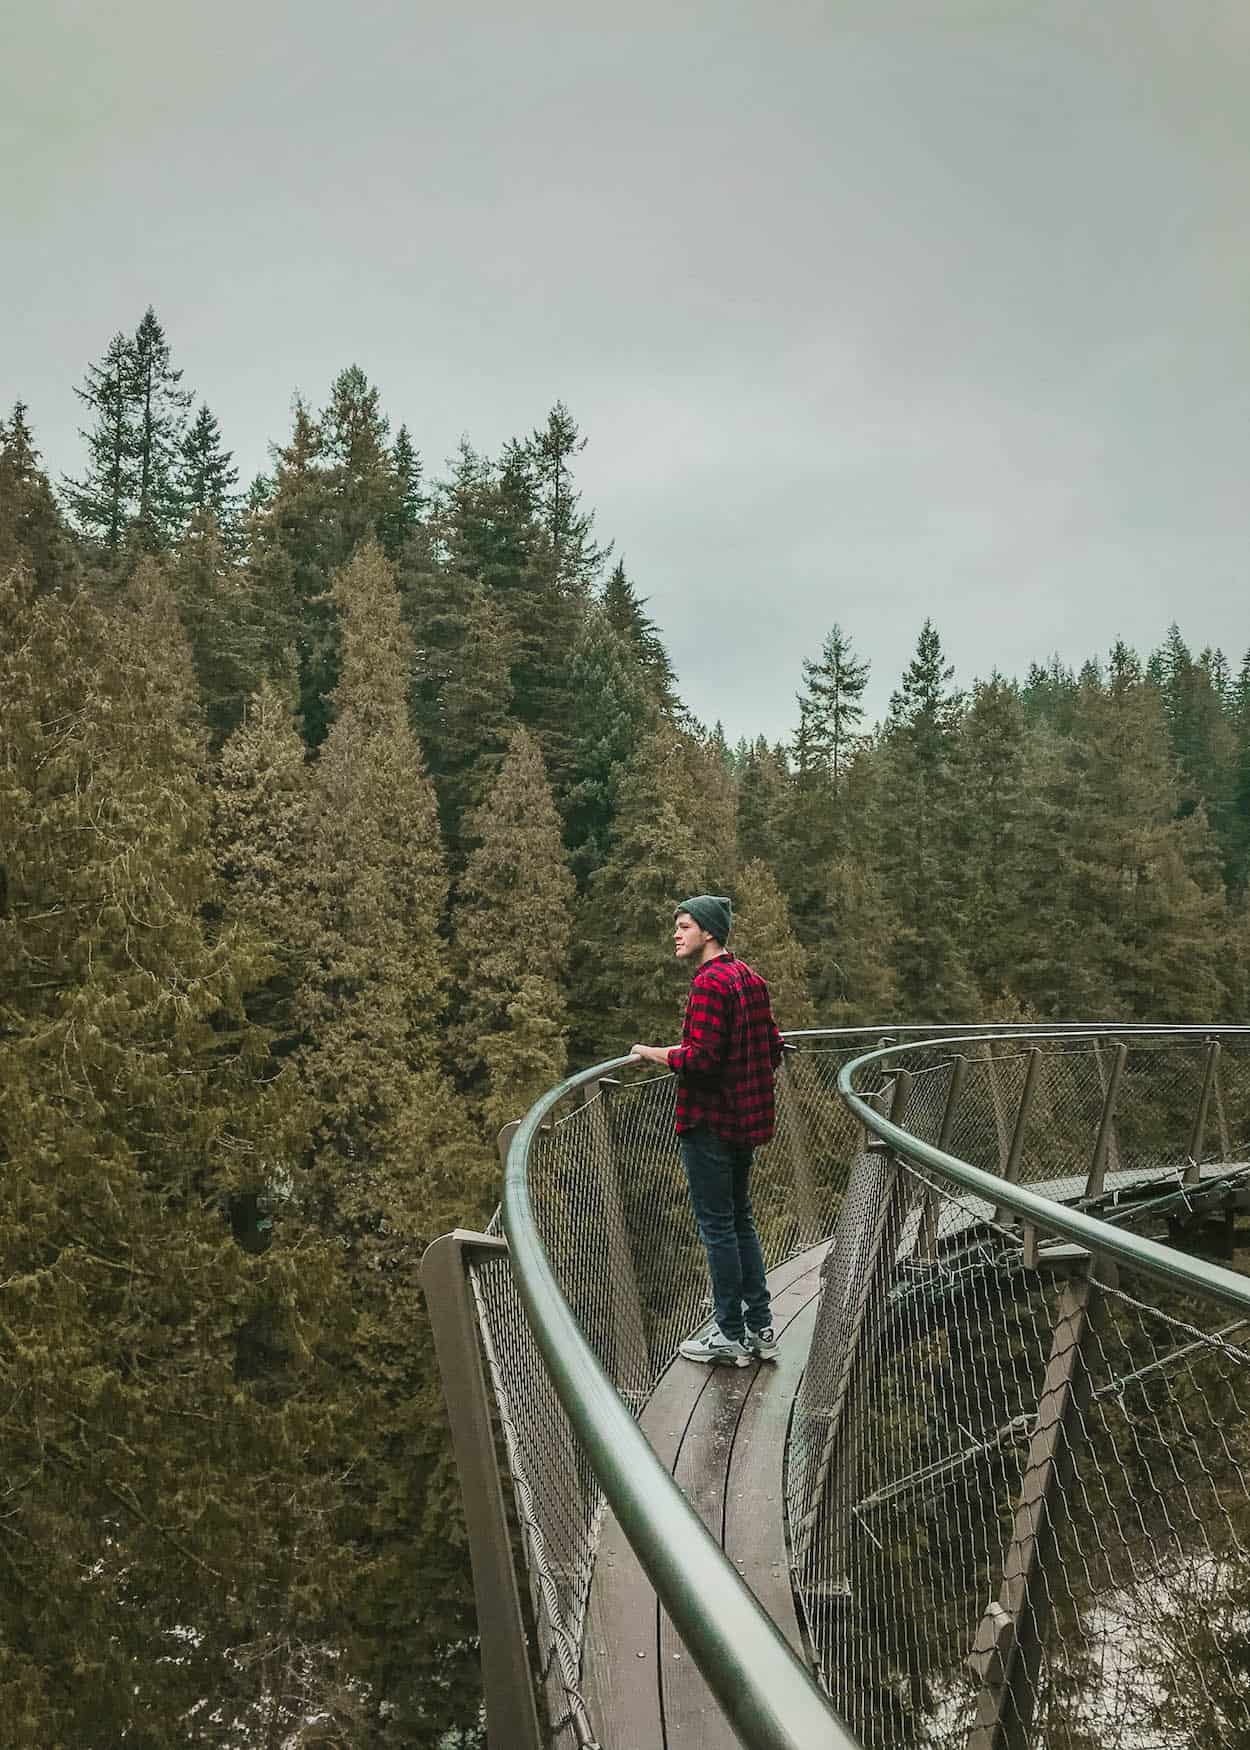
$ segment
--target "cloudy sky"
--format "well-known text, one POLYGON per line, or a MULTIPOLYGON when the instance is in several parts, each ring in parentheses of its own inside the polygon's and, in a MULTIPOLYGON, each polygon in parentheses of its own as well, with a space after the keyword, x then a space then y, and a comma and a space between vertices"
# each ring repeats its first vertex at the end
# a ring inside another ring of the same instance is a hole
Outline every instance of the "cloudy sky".
POLYGON ((381 386, 393 423, 406 420, 434 474, 465 432, 485 451, 535 426, 561 397, 589 436, 580 476, 602 538, 612 538, 668 640, 690 705, 730 733, 788 733, 800 667, 836 619, 873 664, 872 706, 881 710, 930 613, 963 680, 1056 651, 1076 662, 1120 634, 1149 649, 1175 618, 1194 646, 1217 642, 1237 661, 1250 643, 1250 12, 1243 0, 765 3, 399 5, 370 0, 220 0, 212 7, 151 0, 44 0, 9 14, 1 57, 0 398, 27 400, 51 471, 81 464, 73 386, 115 333, 155 305, 189 385, 211 404, 247 475, 286 432, 295 389, 319 404, 336 370, 355 361, 381 386))

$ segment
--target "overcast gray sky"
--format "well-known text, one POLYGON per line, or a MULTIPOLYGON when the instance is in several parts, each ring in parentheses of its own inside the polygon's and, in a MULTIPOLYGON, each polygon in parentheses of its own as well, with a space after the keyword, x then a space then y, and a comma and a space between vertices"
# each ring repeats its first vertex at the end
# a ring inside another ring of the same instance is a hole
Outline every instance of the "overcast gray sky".
POLYGON ((562 397, 589 438, 580 477, 601 537, 612 538, 668 640, 690 706, 731 735, 789 732, 801 664, 837 619, 873 664, 872 706, 881 710, 931 613, 962 681, 1057 651, 1076 662, 1120 634, 1148 650, 1175 617, 1194 647, 1219 642, 1236 663, 1250 642, 1246 565, 1250 531, 1250 10, 1243 1, 849 4, 422 4, 48 0, 9 11, 0 42, 0 155, 6 187, 0 291, 0 397, 27 399, 51 471, 80 466, 74 386, 114 333, 155 305, 189 385, 212 406, 247 476, 286 433, 295 389, 319 405, 336 370, 355 361, 381 386, 392 422, 406 421, 434 474, 465 432, 480 450, 532 429, 562 397))

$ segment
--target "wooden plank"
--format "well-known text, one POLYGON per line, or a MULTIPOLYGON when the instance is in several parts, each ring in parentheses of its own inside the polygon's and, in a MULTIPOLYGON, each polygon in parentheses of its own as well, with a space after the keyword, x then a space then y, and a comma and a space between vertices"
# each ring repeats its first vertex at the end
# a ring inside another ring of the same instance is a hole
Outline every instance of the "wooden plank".
POLYGON ((792 1406, 807 1360, 820 1298, 814 1288, 805 1304, 786 1327, 776 1364, 760 1371, 757 1388, 751 1392, 740 1418, 725 1496, 724 1548, 761 1604, 774 1619, 801 1658, 807 1657, 795 1607, 785 1536, 785 1503, 781 1459, 792 1406))
MULTIPOLYGON (((779 1413, 763 1421, 763 1432, 784 1431, 790 1400, 805 1361, 804 1332, 796 1317, 819 1298, 819 1266, 791 1278, 787 1287, 773 1296, 773 1318, 782 1354, 798 1354, 799 1366, 765 1362, 751 1369, 711 1368, 712 1379, 695 1406, 673 1473, 708 1529, 723 1545, 729 1510, 729 1488, 736 1452, 742 1455, 741 1430, 753 1399, 779 1406, 779 1413)), ((734 1750, 739 1743, 663 1610, 659 1614, 659 1671, 667 1750, 734 1750)), ((740 1559, 749 1559, 758 1577, 768 1575, 764 1590, 784 1599, 783 1615, 789 1617, 797 1641, 797 1628, 789 1588, 781 1489, 782 1444, 779 1438, 770 1451, 758 1454, 758 1475, 771 1478, 772 1512, 763 1500, 740 1503, 733 1517, 740 1559), (773 1575, 777 1563, 785 1577, 784 1596, 773 1575)), ((758 1424, 760 1411, 749 1412, 748 1432, 758 1424)))
MULTIPOLYGON (((664 1750, 666 1743, 661 1697, 659 1608, 655 1594, 614 1515, 608 1512, 601 1532, 588 1610, 583 1662, 583 1687, 591 1717, 601 1724, 606 1745, 626 1744, 628 1750, 664 1750), (627 1736, 619 1736, 627 1720, 627 1736)), ((701 1398, 723 1380, 735 1378, 747 1384, 780 1370, 781 1362, 761 1365, 758 1369, 734 1370, 696 1366, 677 1359, 665 1370, 640 1418, 641 1427, 666 1468, 674 1470, 701 1398)), ((777 1325, 817 1296, 827 1241, 788 1260, 768 1275, 777 1325), (790 1292, 797 1285, 792 1308, 790 1292)), ((778 1444, 773 1460, 779 1474, 781 1449, 778 1444)))

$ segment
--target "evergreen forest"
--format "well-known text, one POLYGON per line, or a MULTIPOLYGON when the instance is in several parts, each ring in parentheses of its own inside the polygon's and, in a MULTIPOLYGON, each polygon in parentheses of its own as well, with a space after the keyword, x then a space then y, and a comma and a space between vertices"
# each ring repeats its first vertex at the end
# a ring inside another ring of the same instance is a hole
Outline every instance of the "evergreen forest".
POLYGON ((299 399, 266 474, 244 484, 216 416, 185 384, 152 309, 84 371, 78 474, 51 480, 22 401, 0 422, 0 1159, 5 1207, 0 1342, 5 1503, 0 1525, 0 1712, 12 1750, 326 1745, 381 1750, 477 1745, 476 1655, 468 1565, 417 1271, 424 1246, 449 1227, 484 1225, 498 1197, 497 1131, 569 1069, 676 1035, 684 982, 668 944, 674 902, 693 891, 734 896, 737 949, 769 978, 781 1026, 1028 1018, 1245 1020, 1250 979, 1250 655, 1190 645, 1174 624, 1149 653, 1120 643, 1073 668, 1042 650, 1026 674, 956 681, 935 619, 925 621, 879 725, 864 713, 869 672, 836 599, 825 640, 800 666, 792 740, 727 740, 690 714, 644 592, 595 523, 577 482, 585 438, 563 403, 492 457, 467 443, 435 473, 360 368, 342 369, 318 407, 299 399))

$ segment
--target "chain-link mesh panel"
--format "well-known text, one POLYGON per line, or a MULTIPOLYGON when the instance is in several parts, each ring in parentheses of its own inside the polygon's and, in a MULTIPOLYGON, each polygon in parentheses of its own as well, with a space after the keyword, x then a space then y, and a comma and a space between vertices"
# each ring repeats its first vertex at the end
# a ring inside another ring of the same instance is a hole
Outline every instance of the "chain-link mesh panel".
MULTIPOLYGON (((528 1163, 530 1197, 541 1238, 558 1281, 591 1346, 625 1402, 638 1412, 682 1341, 711 1311, 707 1267, 692 1215, 674 1129, 675 1079, 663 1075, 620 1085, 604 1079, 573 1098, 537 1136, 528 1163)), ((505 1439, 529 1579, 552 1745, 628 1746, 628 1725, 588 1718, 580 1694, 579 1661, 604 1498, 545 1370, 505 1262, 474 1266, 473 1279, 487 1360, 505 1439)), ((835 1047, 789 1052, 777 1079, 777 1131, 772 1144, 756 1153, 751 1195, 769 1268, 825 1237, 832 1229, 861 1131, 835 1092, 840 1065, 873 1042, 871 1037, 848 1035, 835 1047)))
MULTIPOLYGON (((1035 1268, 1024 1264, 1032 1241, 993 1204, 865 1147, 864 1130, 835 1091, 840 1067, 881 1040, 842 1034, 804 1039, 778 1074, 776 1139, 756 1155, 751 1194, 769 1268, 834 1233, 809 1364, 793 1419, 785 1482, 797 1589, 817 1665, 839 1708, 868 1746, 993 1744, 1146 1750, 1238 1742, 1237 1685, 1250 1668, 1250 1578, 1246 1575, 1245 1336, 1143 1284, 1106 1281, 1043 1241, 1035 1268), (1024 1534, 1040 1478, 1048 1487, 1040 1535, 1024 1534)), ((1250 1056, 1244 1046, 1192 1036, 1167 1040, 1110 1036, 1041 1039, 1018 1035, 899 1051, 861 1074, 857 1090, 917 1137, 994 1174, 1179 1239, 1227 1245, 1229 1164, 1250 1159, 1250 1056)), ((549 1260, 584 1333, 626 1403, 638 1412, 684 1338, 710 1313, 708 1280, 673 1133, 674 1080, 656 1076, 621 1086, 602 1081, 571 1097, 536 1138, 527 1164, 532 1207, 549 1260)), ((552 1745, 628 1750, 628 1721, 588 1719, 579 1691, 581 1651, 604 1499, 545 1372, 505 1262, 473 1268, 483 1340, 505 1437, 529 1579, 552 1745)))
MULTIPOLYGON (((1122 1279, 1075 1247, 1019 1230, 985 1199, 959 1193, 932 1173, 878 1152, 857 1157, 827 1265, 820 1314, 793 1422, 785 1479, 797 1586, 817 1663, 837 1706, 867 1747, 1082 1750, 1246 1750, 1250 1736, 1250 1322, 1142 1276, 1122 1279)), ((1244 1199, 1246 1055, 1198 1041, 1010 1041, 946 1054, 897 1054, 896 1122, 988 1171, 1029 1181, 1048 1196, 1080 1201, 1101 1172, 1110 1213, 1160 1237, 1250 1263, 1236 1214, 1244 1199)))

